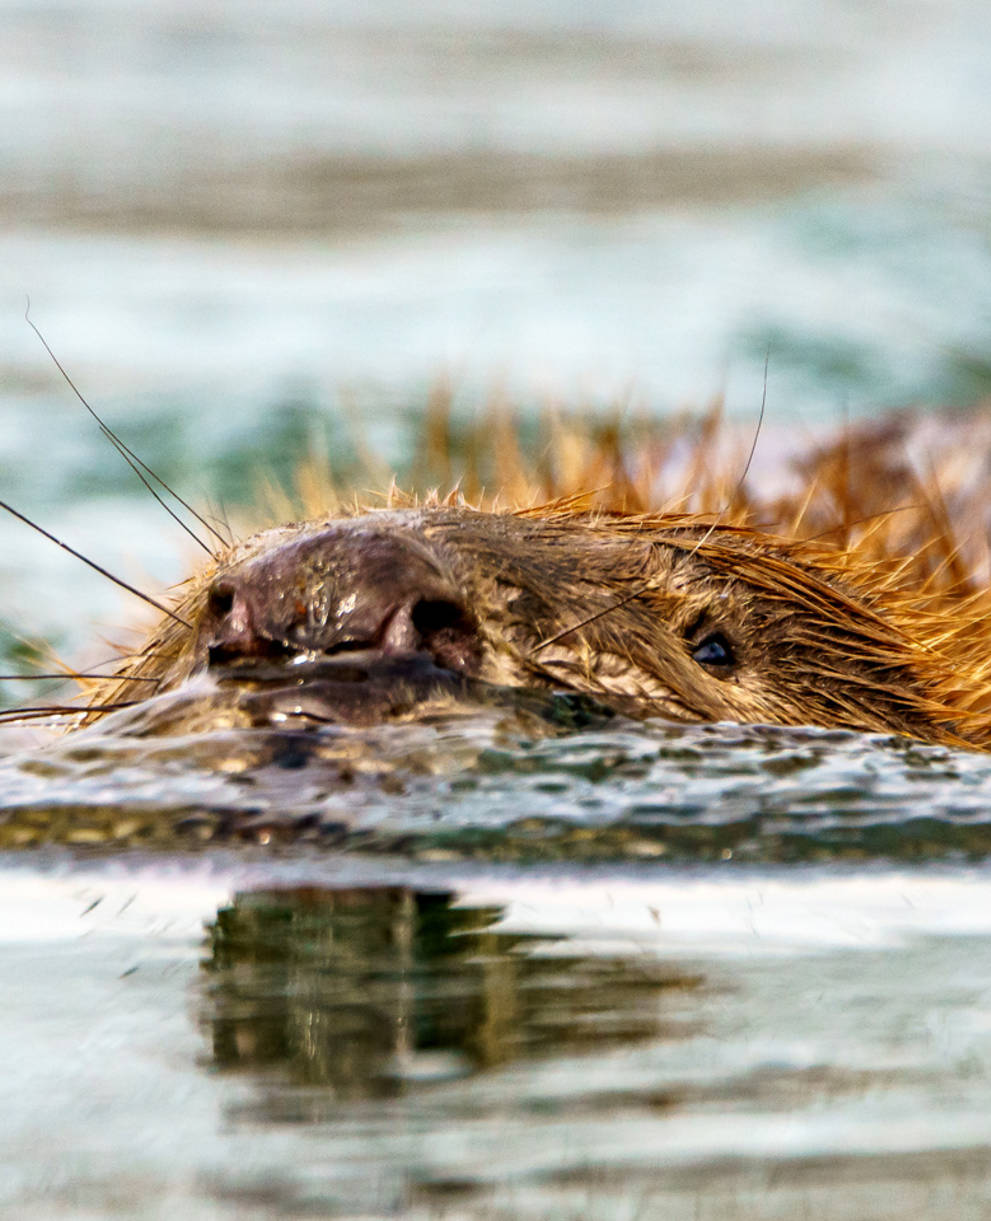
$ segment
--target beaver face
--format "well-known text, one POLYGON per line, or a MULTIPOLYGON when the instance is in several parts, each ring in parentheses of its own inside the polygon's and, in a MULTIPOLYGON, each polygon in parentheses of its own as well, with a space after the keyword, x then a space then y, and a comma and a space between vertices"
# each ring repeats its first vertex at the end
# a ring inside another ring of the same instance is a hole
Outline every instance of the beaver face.
POLYGON ((348 519, 280 527, 243 543, 178 606, 191 631, 168 622, 129 674, 156 677, 162 692, 204 672, 250 711, 250 723, 284 723, 287 719, 368 723, 399 716, 421 716, 439 700, 471 703, 498 693, 578 691, 630 714, 688 721, 713 720, 816 725, 901 732, 935 740, 954 735, 941 728, 919 650, 891 624, 869 595, 846 586, 817 551, 743 529, 713 527, 679 516, 615 517, 560 513, 491 514, 456 507, 376 512, 348 519))

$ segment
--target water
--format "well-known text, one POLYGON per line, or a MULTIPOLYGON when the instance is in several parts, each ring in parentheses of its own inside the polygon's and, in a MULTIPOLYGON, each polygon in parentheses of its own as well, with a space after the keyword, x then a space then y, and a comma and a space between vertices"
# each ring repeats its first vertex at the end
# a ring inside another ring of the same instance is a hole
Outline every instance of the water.
POLYGON ((810 1212, 826 1217, 980 1217, 988 1202, 988 878, 986 868, 906 873, 896 870, 601 869, 426 866, 304 854, 278 860, 231 856, 97 862, 7 861, 0 890, 5 1045, 19 1052, 5 1074, 2 1205, 11 1216, 384 1217, 788 1217, 810 1212))
POLYGON ((676 726, 615 720, 592 725, 522 726, 516 716, 485 710, 363 729, 329 726, 313 731, 223 730, 154 738, 126 736, 126 713, 42 748, 12 755, 0 763, 5 809, 0 819, 0 846, 38 848, 52 844, 186 846, 229 842, 320 846, 428 858, 593 862, 652 859, 769 862, 858 859, 896 861, 983 858, 991 848, 991 765, 983 754, 846 731, 729 725, 676 726))
MULTIPOLYGON (((198 500, 250 501, 259 470, 297 454, 329 427, 332 453, 344 440, 340 408, 361 414, 387 469, 403 465, 397 419, 421 404, 438 377, 452 378, 465 412, 495 389, 522 403, 635 401, 659 413, 724 397, 730 412, 754 419, 769 347, 768 416, 788 426, 908 404, 971 403, 989 389, 985 343, 991 310, 986 133, 991 121, 983 1, 815 6, 614 5, 596 16, 564 6, 521 4, 485 15, 467 6, 253 5, 206 12, 177 0, 147 8, 123 1, 5 4, 0 101, 0 433, 5 495, 118 567, 168 583, 191 562, 69 394, 22 318, 24 297, 80 386, 155 466, 198 500)), ((79 610, 110 624, 127 617, 118 598, 8 522, 0 555, 7 621, 74 652, 79 610)))
MULTIPOLYGON (((527 2, 485 13, 458 3, 377 6, 282 3, 207 10, 176 0, 144 7, 125 0, 4 3, 0 80, 0 433, 4 495, 118 568, 168 583, 191 561, 71 397, 23 320, 24 297, 80 386, 151 462, 198 501, 250 502, 260 467, 284 469, 325 430, 332 453, 346 440, 340 409, 361 414, 387 469, 402 465, 404 440, 397 424, 442 376, 453 380, 464 412, 495 390, 523 404, 632 401, 659 413, 724 397, 729 411, 752 421, 761 398, 764 356, 770 347, 769 418, 788 427, 909 404, 969 403, 987 393, 991 268, 987 219, 991 182, 985 134, 991 124, 984 0, 822 5, 612 5, 598 13, 527 2)), ((129 617, 119 598, 11 522, 3 528, 0 562, 5 620, 72 653, 93 634, 75 629, 81 613, 111 625, 129 617)))
MULTIPOLYGON (((0 917, 3 1046, 0 1211, 19 1218, 189 1217, 984 1217, 988 1212, 988 791, 984 757, 873 737, 760 728, 571 725, 528 735, 493 718, 402 731, 229 741, 222 736, 137 742, 109 728, 42 748, 36 732, 3 739, 0 917)), ((0 2, 0 494, 123 575, 149 586, 175 581, 195 560, 100 439, 23 322, 24 297, 75 380, 143 456, 198 503, 250 503, 261 472, 287 477, 299 455, 322 444, 346 468, 355 420, 386 469, 402 468, 430 387, 446 377, 462 414, 502 392, 529 411, 548 402, 629 403, 659 414, 724 396, 732 416, 754 419, 769 351, 767 439, 892 406, 953 407, 988 395, 991 298, 988 12, 983 0, 906 0, 893 4, 614 4, 593 13, 559 3, 385 5, 0 2)), ((12 521, 0 526, 3 668, 25 665, 34 641, 89 659, 141 617, 123 596, 12 521)))
POLYGON ((1 762, 0 979, 6 997, 0 1032, 18 1054, 4 1080, 0 1207, 16 1217, 132 1216, 413 1218, 584 1217, 980 1217, 987 1208, 991 1029, 984 1015, 991 979, 989 766, 985 756, 852 733, 731 726, 580 725, 534 736, 490 713, 427 724, 307 733, 237 731, 153 740, 121 735, 122 717, 1 762))

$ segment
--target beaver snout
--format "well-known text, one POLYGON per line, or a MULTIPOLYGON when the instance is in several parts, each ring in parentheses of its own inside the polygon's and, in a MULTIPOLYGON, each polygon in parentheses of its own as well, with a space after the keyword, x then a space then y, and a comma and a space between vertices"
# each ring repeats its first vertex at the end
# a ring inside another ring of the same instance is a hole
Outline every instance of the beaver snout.
POLYGON ((210 587, 200 631, 200 653, 212 668, 259 660, 308 660, 354 653, 389 658, 426 654, 438 667, 467 675, 475 671, 480 650, 477 626, 467 608, 466 598, 430 551, 417 537, 383 533, 342 523, 302 540, 293 541, 218 574, 210 587))

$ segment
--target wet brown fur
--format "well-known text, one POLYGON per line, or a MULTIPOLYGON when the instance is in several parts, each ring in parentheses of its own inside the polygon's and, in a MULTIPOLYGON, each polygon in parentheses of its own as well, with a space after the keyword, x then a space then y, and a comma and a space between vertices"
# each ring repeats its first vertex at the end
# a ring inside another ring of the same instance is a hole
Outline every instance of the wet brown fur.
POLYGON ((204 664, 201 636, 212 583, 293 541, 315 539, 324 528, 412 533, 447 574, 477 620, 480 677, 509 686, 563 687, 619 701, 626 710, 678 719, 804 724, 900 733, 931 742, 991 747, 991 694, 986 627, 991 609, 984 530, 972 539, 959 527, 973 512, 976 475, 962 476, 952 447, 926 472, 907 457, 908 417, 897 417, 809 447, 772 487, 756 472, 740 483, 747 442, 723 427, 716 411, 697 423, 545 418, 538 442, 521 440, 519 423, 501 407, 457 438, 448 400, 437 397, 413 469, 457 486, 448 496, 429 491, 419 501, 392 488, 377 508, 356 501, 345 507, 314 465, 299 473, 308 520, 255 535, 218 556, 175 592, 174 608, 195 630, 166 619, 152 631, 138 657, 86 690, 94 707, 146 697, 149 676, 168 691, 204 664), (693 645, 716 630, 732 639, 737 663, 731 671, 693 660, 693 645))

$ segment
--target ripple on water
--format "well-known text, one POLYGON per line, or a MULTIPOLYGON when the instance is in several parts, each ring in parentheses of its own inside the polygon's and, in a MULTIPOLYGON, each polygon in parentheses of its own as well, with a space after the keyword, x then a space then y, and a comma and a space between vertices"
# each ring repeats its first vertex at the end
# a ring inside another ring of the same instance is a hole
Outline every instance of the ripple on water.
POLYGON ((542 736, 523 733, 497 709, 471 716, 435 717, 431 723, 364 728, 328 726, 306 731, 232 730, 183 737, 139 738, 93 730, 64 739, 40 751, 11 756, 0 765, 5 801, 0 843, 12 847, 50 842, 192 844, 220 839, 312 841, 369 849, 491 857, 603 860, 665 856, 675 859, 786 859, 982 857, 991 849, 991 768, 985 756, 895 738, 833 731, 722 724, 683 726, 615 720, 542 736))

